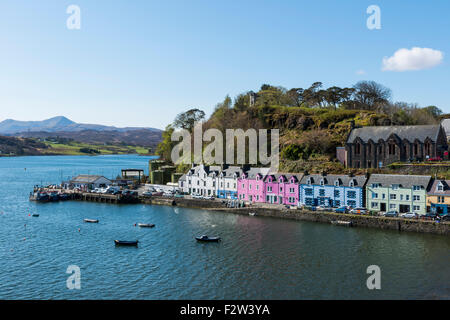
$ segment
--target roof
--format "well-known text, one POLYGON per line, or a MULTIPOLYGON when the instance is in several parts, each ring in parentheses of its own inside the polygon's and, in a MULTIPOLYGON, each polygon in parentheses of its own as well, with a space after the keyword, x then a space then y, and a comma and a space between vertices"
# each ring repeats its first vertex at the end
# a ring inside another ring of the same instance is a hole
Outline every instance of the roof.
POLYGON ((270 174, 265 177, 264 180, 265 182, 267 177, 272 176, 278 181, 279 177, 284 176, 288 181, 293 177, 295 177, 296 178, 298 182, 302 180, 303 174, 299 174, 285 173, 277 173, 275 174, 270 174))
POLYGON ((372 174, 368 180, 367 185, 370 185, 376 183, 381 184, 382 187, 389 187, 393 185, 399 185, 403 188, 411 188, 416 185, 423 186, 426 190, 431 180, 431 176, 415 175, 394 175, 376 174, 372 174))
POLYGON ((313 180, 311 184, 318 185, 322 179, 325 179, 324 185, 329 186, 334 186, 336 181, 339 181, 339 186, 350 186, 350 183, 353 179, 354 183, 354 186, 359 187, 363 187, 367 180, 367 177, 364 175, 351 176, 347 175, 331 175, 312 174, 308 175, 304 175, 299 184, 307 184, 308 179, 312 178, 313 180))
POLYGON ((445 131, 447 136, 450 136, 450 119, 444 119, 441 123, 442 126, 445 131))
POLYGON ((230 178, 234 177, 234 173, 235 174, 238 176, 243 172, 242 168, 237 166, 231 166, 223 170, 220 171, 223 173, 224 177, 230 177, 230 178))
POLYGON ((253 167, 251 168, 245 172, 247 176, 247 179, 256 179, 256 177, 259 173, 262 177, 264 177, 269 173, 270 169, 271 168, 261 168, 253 167))
POLYGON ((110 180, 100 175, 78 175, 71 180, 71 182, 82 183, 93 183, 100 179, 101 178, 105 178, 103 179, 110 180))
POLYGON ((360 138, 365 143, 372 139, 375 142, 377 142, 381 139, 385 141, 388 140, 392 133, 400 138, 401 140, 406 139, 412 142, 417 139, 423 142, 428 138, 432 139, 433 141, 437 141, 437 140, 441 126, 439 125, 419 125, 417 126, 377 126, 358 128, 353 129, 350 134, 347 140, 347 143, 353 143, 356 138, 360 138))
POLYGON ((435 180, 430 188, 428 195, 435 195, 439 196, 446 195, 450 195, 450 180, 435 180), (443 186, 443 190, 441 191, 437 189, 437 188, 439 184, 442 184, 443 186))

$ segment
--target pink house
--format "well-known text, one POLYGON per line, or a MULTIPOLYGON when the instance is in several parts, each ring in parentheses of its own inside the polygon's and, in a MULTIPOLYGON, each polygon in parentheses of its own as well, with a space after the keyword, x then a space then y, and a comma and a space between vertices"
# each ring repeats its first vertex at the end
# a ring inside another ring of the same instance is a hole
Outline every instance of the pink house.
POLYGON ((259 202, 261 203, 265 202, 265 191, 264 178, 267 173, 269 169, 267 168, 252 168, 242 174, 238 179, 237 186, 238 199, 241 200, 253 203, 259 202))
POLYGON ((272 174, 268 175, 264 178, 265 190, 265 202, 268 203, 280 204, 289 205, 298 205, 299 201, 299 183, 303 175, 301 174, 289 174, 279 173, 277 174, 272 174))

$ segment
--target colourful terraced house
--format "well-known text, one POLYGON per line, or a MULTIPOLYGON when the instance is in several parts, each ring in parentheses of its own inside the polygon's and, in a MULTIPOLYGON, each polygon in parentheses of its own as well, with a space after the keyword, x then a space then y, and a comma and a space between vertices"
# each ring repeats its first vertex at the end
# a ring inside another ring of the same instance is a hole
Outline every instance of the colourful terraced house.
POLYGON ((348 206, 353 208, 364 207, 364 189, 367 179, 367 177, 363 175, 357 176, 341 175, 311 174, 312 175, 306 174, 301 178, 299 189, 299 199, 300 205, 313 206, 335 207, 348 206))
POLYGON ((367 183, 366 189, 367 209, 371 211, 378 212, 396 211, 400 213, 414 212, 420 215, 426 214, 427 210, 427 201, 426 203, 427 192, 431 186, 432 181, 431 176, 409 175, 394 175, 372 174, 367 183))
POLYGON ((264 178, 270 170, 267 168, 252 168, 246 171, 243 171, 237 181, 237 189, 238 199, 241 200, 253 203, 265 203, 265 195, 264 178))
POLYGON ((280 173, 276 174, 271 174, 267 175, 264 179, 265 193, 266 193, 265 202, 273 204, 296 205, 295 206, 299 205, 299 183, 303 175, 301 174, 293 174, 280 173))
POLYGON ((430 189, 427 193, 427 212, 432 212, 441 215, 450 213, 450 180, 435 180, 432 185, 430 189))

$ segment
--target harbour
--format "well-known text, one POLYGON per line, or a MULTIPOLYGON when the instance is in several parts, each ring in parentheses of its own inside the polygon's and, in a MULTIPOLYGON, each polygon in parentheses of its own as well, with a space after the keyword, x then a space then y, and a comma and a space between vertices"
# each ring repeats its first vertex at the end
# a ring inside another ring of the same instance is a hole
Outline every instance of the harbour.
MULTIPOLYGON (((96 167, 101 167, 104 175, 111 176, 123 167, 138 167, 149 159, 136 156, 69 157, 26 157, 11 159, 1 159, 0 195, 3 200, 0 208, 1 232, 0 266, 3 271, 0 275, 0 297, 12 299, 120 299, 126 296, 132 299, 316 299, 404 299, 414 298, 449 299, 449 275, 444 271, 449 264, 450 238, 441 235, 358 227, 344 228, 333 226, 330 221, 322 223, 270 217, 267 210, 251 208, 184 208, 176 198, 177 205, 121 204, 85 201, 65 201, 42 203, 29 201, 28 188, 43 179, 43 184, 59 183, 62 171, 73 172, 94 172, 96 167), (368 290, 365 285, 367 277, 366 268, 373 264, 379 265, 383 273, 383 292, 368 290), (69 265, 77 265, 81 268, 82 290, 68 290, 66 286, 66 270, 69 265), (220 235, 222 242, 209 244, 198 243, 193 237, 201 234, 220 235), (130 248, 113 245, 116 239, 139 240, 139 246, 130 248), (155 228, 140 228, 134 225, 140 222, 155 223, 155 228), (83 223, 84 218, 100 220, 98 224, 83 223), (27 215, 32 213, 40 214, 38 219, 27 215)), ((215 203, 205 200, 191 199, 189 205, 200 203, 215 203)), ((318 212, 302 215, 311 219, 323 216, 318 212)), ((279 215, 298 214, 293 210, 281 210, 279 215)), ((332 220, 345 220, 334 215, 332 220)))

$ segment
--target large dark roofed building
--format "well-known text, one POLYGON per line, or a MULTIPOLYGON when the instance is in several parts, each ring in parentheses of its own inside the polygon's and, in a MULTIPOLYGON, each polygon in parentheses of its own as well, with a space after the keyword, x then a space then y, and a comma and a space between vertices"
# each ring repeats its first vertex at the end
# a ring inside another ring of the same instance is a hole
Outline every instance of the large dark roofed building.
POLYGON ((446 135, 444 129, 439 125, 421 125, 417 126, 389 126, 354 128, 347 139, 346 147, 347 155, 347 166, 355 168, 375 168, 385 166, 394 162, 417 161, 422 161, 428 158, 444 157, 444 153, 448 148, 446 135))

